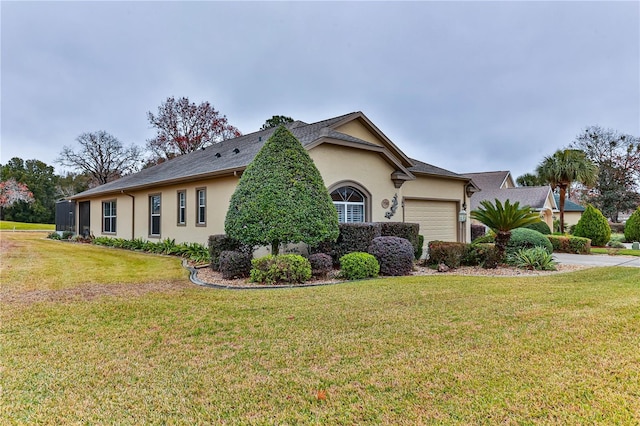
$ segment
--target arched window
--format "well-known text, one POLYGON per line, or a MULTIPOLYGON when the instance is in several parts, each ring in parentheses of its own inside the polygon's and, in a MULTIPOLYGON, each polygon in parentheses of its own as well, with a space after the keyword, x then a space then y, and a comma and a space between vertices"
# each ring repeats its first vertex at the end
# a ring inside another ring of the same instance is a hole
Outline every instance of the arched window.
POLYGON ((350 223, 365 222, 365 197, 360 191, 350 186, 344 186, 335 190, 331 193, 331 197, 338 213, 339 223, 350 223))

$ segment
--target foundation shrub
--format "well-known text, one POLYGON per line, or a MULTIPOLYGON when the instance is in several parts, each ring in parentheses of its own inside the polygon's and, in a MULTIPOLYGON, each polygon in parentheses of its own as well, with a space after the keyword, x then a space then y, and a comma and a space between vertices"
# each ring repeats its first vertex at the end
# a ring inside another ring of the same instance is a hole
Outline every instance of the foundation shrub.
POLYGON ((333 261, 330 255, 323 253, 317 253, 311 254, 308 258, 311 268, 311 272, 313 276, 318 277, 326 277, 333 267, 333 261))
POLYGON ((342 256, 340 259, 340 276, 345 279, 352 280, 370 278, 378 276, 380 270, 380 266, 376 258, 371 254, 363 252, 353 252, 342 256))
POLYGON ((471 238, 472 242, 476 240, 476 239, 485 235, 486 233, 486 229, 484 225, 480 225, 472 224, 471 227, 471 238))
POLYGON ((219 271, 221 272, 224 279, 228 279, 243 278, 249 276, 251 269, 251 254, 245 252, 225 250, 219 254, 219 271))
POLYGON ((574 236, 587 238, 591 239, 591 244, 595 246, 605 246, 611 238, 611 228, 610 228, 607 220, 601 212, 592 205, 589 204, 576 225, 574 230, 572 233, 574 236))
POLYGON ((224 234, 209 235, 208 246, 211 259, 211 268, 216 271, 220 271, 220 256, 223 251, 235 251, 249 254, 251 250, 249 247, 234 239, 224 234))
POLYGON ((493 243, 473 243, 468 245, 462 260, 462 265, 469 266, 480 266, 486 269, 494 269, 497 267, 500 260, 500 256, 493 243))
POLYGON ((627 242, 635 242, 640 241, 640 206, 628 219, 625 224, 624 229, 624 237, 627 242))
POLYGON ((427 261, 427 264, 431 266, 436 266, 440 264, 444 264, 450 268, 458 268, 462 263, 462 261, 465 256, 467 249, 467 244, 458 242, 431 241, 428 246, 429 250, 427 261))
POLYGON ((330 254, 333 259, 335 265, 339 265, 339 259, 346 254, 354 252, 366 252, 374 238, 381 236, 381 223, 343 223, 339 225, 339 236, 335 243, 322 243, 311 252, 324 252, 330 254))
POLYGON ((591 249, 590 240, 586 238, 570 236, 556 235, 548 235, 546 237, 552 245, 554 252, 581 254, 589 254, 591 249))
POLYGON ((419 224, 415 223, 393 222, 380 222, 381 226, 381 236, 392 236, 406 239, 412 244, 414 251, 414 256, 417 260, 420 257, 415 257, 418 251, 421 246, 419 242, 419 224))
POLYGON ((528 228, 517 228, 511 231, 511 236, 507 245, 507 255, 512 254, 521 249, 526 249, 536 247, 543 247, 549 253, 553 253, 553 247, 547 237, 539 232, 528 228))
POLYGON ((419 235, 418 238, 418 246, 416 251, 415 252, 415 259, 418 260, 422 258, 423 252, 424 241, 424 237, 423 235, 419 235))
POLYGON ((310 261, 300 255, 294 254, 284 254, 282 255, 268 255, 251 261, 251 269, 250 273, 251 281, 270 285, 282 283, 288 284, 295 283, 302 283, 310 279, 312 275, 312 271, 310 261))
POLYGON ((545 222, 541 221, 540 222, 536 222, 525 226, 522 228, 531 229, 537 231, 544 235, 550 235, 551 231, 549 227, 545 222))
POLYGON ((390 276, 398 276, 407 275, 411 273, 413 269, 413 262, 415 258, 415 248, 408 239, 392 236, 382 236, 374 239, 368 248, 367 252, 375 257, 380 266, 380 274, 390 276))

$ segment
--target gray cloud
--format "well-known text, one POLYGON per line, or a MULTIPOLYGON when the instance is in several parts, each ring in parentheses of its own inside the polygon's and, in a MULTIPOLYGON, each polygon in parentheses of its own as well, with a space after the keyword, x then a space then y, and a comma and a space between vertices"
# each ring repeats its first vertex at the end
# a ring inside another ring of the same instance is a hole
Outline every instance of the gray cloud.
POLYGON ((71 145, 81 132, 104 129, 125 142, 143 145, 153 134, 146 120, 146 111, 154 110, 168 95, 185 96, 196 102, 208 100, 245 133, 257 130, 266 118, 278 113, 311 122, 360 109, 409 156, 458 172, 508 169, 517 175, 533 170, 542 157, 570 143, 584 126, 597 124, 640 135, 640 5, 636 2, 354 2, 350 3, 224 2, 2 2, 2 95, 1 162, 13 157, 34 158, 53 164, 63 145, 71 145))

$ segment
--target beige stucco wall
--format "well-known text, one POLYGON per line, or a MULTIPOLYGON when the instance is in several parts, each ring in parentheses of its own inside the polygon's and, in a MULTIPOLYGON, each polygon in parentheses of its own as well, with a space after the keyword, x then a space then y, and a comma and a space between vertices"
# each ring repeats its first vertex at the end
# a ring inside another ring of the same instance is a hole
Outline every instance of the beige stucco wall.
POLYGON ((336 128, 336 131, 341 132, 366 141, 378 145, 383 145, 382 141, 372 132, 366 127, 358 120, 352 120, 336 128))
MULTIPOLYGON (((224 233, 224 222, 230 199, 240 178, 228 176, 208 179, 192 183, 165 186, 150 190, 143 190, 103 197, 91 200, 91 232, 96 236, 103 235, 128 239, 137 238, 153 240, 169 238, 178 242, 194 242, 206 244, 209 235, 224 233), (149 236, 149 196, 153 194, 161 194, 161 232, 159 237, 149 236), (102 234, 102 201, 116 200, 117 216, 117 234, 102 234), (196 189, 206 187, 207 226, 196 226, 196 189), (186 191, 186 226, 177 225, 178 205, 178 193, 181 189, 186 191)), ((311 149, 309 153, 320 172, 327 189, 353 183, 363 188, 370 195, 367 221, 403 221, 402 202, 404 196, 422 199, 456 201, 461 207, 465 181, 460 181, 419 176, 415 181, 406 181, 401 188, 396 188, 390 176, 396 169, 380 153, 325 143, 311 149), (382 200, 392 200, 395 194, 399 204, 395 214, 390 219, 384 216, 391 209, 382 207, 382 200)), ((460 234, 460 239, 468 240, 470 236, 469 220, 460 234)))
MULTIPOLYGON (((569 212, 565 211, 564 214, 564 219, 565 227, 570 227, 568 226, 576 225, 580 219, 582 215, 582 212, 569 212)), ((557 212, 556 215, 557 219, 559 219, 561 213, 557 212)))

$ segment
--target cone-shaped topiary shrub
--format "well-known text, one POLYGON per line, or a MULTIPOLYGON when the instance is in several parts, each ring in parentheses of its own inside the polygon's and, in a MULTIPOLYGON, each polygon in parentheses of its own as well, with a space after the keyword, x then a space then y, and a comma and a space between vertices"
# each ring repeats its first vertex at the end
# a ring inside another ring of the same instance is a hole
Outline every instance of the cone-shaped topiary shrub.
POLYGON ((367 251, 374 256, 378 261, 380 265, 380 273, 384 275, 395 276, 407 275, 411 273, 413 269, 414 251, 414 247, 407 239, 398 237, 388 236, 374 238, 367 251))
POLYGON ((611 235, 611 230, 607 220, 601 212, 590 203, 586 208, 577 224, 573 233, 574 236, 582 237, 591 239, 591 246, 604 246, 609 242, 611 235))
POLYGON ((267 141, 243 173, 230 202, 225 221, 225 231, 228 236, 251 246, 270 245, 274 255, 278 254, 280 244, 301 242, 314 246, 323 241, 334 241, 338 236, 338 218, 336 210, 320 174, 306 150, 290 131, 281 125, 267 141))
POLYGON ((640 206, 628 219, 625 224, 624 231, 625 240, 628 242, 635 242, 640 241, 640 206))

